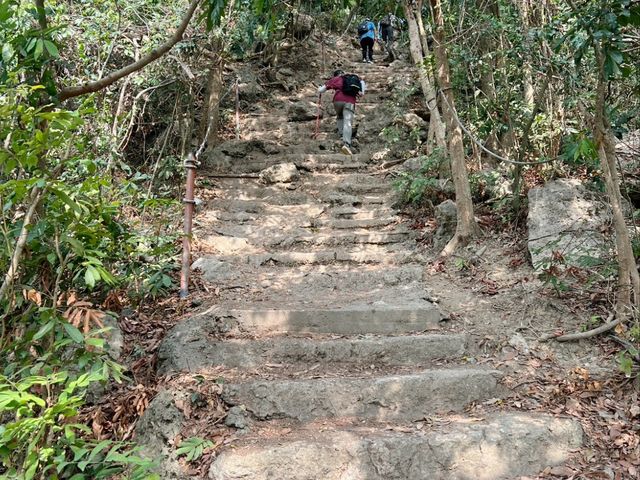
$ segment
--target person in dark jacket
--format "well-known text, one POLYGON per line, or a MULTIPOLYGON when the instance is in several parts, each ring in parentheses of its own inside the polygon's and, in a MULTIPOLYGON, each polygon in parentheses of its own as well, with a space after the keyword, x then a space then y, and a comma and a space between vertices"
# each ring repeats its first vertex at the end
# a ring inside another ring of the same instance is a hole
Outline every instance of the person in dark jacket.
POLYGON ((364 95, 366 87, 364 80, 360 79, 362 86, 362 90, 359 95, 355 96, 348 95, 343 92, 344 78, 344 71, 340 69, 333 72, 333 77, 317 89, 320 95, 328 90, 336 90, 333 99, 333 104, 336 112, 338 133, 342 135, 343 145, 341 149, 342 153, 348 155, 352 154, 351 148, 353 121, 355 116, 356 97, 364 95))
POLYGON ((397 56, 396 55, 393 47, 394 41, 394 29, 398 27, 400 20, 389 11, 378 23, 378 38, 384 46, 387 52, 388 56, 386 60, 394 61, 397 56))

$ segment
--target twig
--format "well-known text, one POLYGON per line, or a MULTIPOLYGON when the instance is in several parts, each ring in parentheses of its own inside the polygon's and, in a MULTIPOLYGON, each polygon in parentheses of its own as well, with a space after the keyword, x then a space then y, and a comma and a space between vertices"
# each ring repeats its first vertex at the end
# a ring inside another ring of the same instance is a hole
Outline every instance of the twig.
POLYGON ((594 329, 584 332, 562 335, 558 336, 554 335, 541 336, 540 341, 545 341, 553 339, 560 342, 574 341, 593 337, 600 334, 611 330, 621 323, 624 318, 622 317, 612 320, 614 315, 612 312, 607 319, 606 323, 594 329))

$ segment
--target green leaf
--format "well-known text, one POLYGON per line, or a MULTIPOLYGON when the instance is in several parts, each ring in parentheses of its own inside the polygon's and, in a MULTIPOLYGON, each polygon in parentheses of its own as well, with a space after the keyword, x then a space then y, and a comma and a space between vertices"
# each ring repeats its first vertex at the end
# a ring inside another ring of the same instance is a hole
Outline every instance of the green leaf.
POLYGON ((41 55, 42 55, 44 47, 44 43, 42 39, 40 37, 36 42, 34 54, 34 57, 37 61, 41 55))
POLYGON ((69 336, 74 342, 79 343, 83 343, 84 341, 84 335, 76 327, 69 323, 64 323, 63 325, 65 330, 69 336))
POLYGON ((44 324, 33 337, 32 340, 34 341, 38 340, 46 335, 54 328, 56 321, 54 320, 50 320, 50 321, 44 324))
POLYGON ((73 200, 67 193, 57 188, 51 187, 50 190, 53 193, 61 200, 66 204, 74 211, 78 214, 82 214, 82 210, 78 203, 73 200))
POLYGON ((8 42, 3 45, 2 50, 2 59, 4 63, 9 63, 13 57, 15 53, 13 46, 9 43, 8 42))
POLYGON ((59 56, 59 52, 57 46, 52 42, 48 40, 44 40, 44 45, 46 49, 50 56, 54 58, 58 58, 59 56))

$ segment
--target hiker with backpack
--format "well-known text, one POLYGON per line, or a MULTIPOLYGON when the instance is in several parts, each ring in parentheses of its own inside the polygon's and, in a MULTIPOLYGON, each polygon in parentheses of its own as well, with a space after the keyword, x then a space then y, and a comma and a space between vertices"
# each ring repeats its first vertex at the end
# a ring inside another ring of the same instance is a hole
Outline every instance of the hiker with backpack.
POLYGON ((373 63, 373 48, 377 34, 375 25, 369 18, 365 18, 359 25, 357 31, 362 51, 363 63, 373 63))
POLYGON ((399 24, 400 20, 389 11, 378 23, 378 32, 379 36, 378 38, 385 47, 388 56, 386 60, 392 62, 395 60, 396 56, 393 46, 394 40, 394 28, 399 24))
POLYGON ((320 103, 322 93, 328 90, 336 90, 333 99, 333 103, 336 113, 338 133, 342 136, 343 145, 340 151, 346 155, 352 155, 352 131, 355 112, 356 98, 365 94, 366 85, 364 81, 354 74, 345 74, 344 70, 339 69, 333 72, 333 77, 324 84, 318 88, 319 100, 320 103))

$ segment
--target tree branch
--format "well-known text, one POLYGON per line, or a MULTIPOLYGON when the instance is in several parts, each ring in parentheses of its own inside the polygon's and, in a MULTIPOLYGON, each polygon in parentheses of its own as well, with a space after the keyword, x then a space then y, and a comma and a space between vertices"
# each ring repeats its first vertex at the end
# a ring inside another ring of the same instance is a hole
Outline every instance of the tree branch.
POLYGON ((606 323, 594 329, 583 332, 561 335, 559 336, 551 335, 540 338, 540 341, 554 340, 561 342, 574 341, 593 337, 611 330, 625 319, 621 317, 611 320, 614 314, 610 314, 606 323))
POLYGON ((58 96, 59 100, 62 101, 85 94, 95 92, 103 89, 114 83, 120 79, 130 74, 143 68, 150 63, 158 59, 166 53, 177 43, 181 40, 186 29, 197 7, 201 0, 192 0, 186 13, 180 25, 173 35, 162 45, 137 61, 109 74, 101 79, 78 86, 68 87, 61 89, 58 96))

